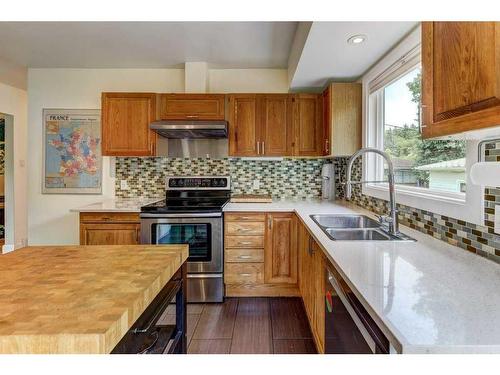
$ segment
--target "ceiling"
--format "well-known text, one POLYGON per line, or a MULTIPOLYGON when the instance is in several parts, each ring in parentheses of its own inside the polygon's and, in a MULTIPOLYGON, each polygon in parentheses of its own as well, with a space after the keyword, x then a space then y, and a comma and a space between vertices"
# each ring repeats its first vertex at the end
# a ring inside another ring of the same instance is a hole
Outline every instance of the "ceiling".
POLYGON ((322 87, 330 80, 350 80, 358 78, 365 72, 418 24, 417 22, 313 22, 303 44, 301 54, 295 71, 291 72, 291 80, 290 84, 292 88, 309 87, 322 87), (362 43, 357 45, 347 44, 348 38, 357 34, 365 34, 368 38, 362 43))
POLYGON ((290 49, 298 22, 62 22, 0 22, 0 55, 18 64, 31 68, 161 68, 181 66, 185 61, 204 61, 214 67, 235 68, 286 68, 290 49))
POLYGON ((0 57, 27 68, 159 68, 182 67, 185 62, 207 62, 211 68, 288 68, 290 89, 322 87, 330 80, 356 80, 417 25, 417 22, 170 22, 0 22, 0 57), (364 43, 357 45, 348 44, 346 39, 356 34, 364 34, 368 37, 364 43))

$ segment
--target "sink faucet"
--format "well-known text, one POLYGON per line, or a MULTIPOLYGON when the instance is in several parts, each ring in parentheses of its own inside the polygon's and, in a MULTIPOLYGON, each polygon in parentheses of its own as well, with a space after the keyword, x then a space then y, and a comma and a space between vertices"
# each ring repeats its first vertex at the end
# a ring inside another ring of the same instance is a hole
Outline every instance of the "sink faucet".
POLYGON ((395 186, 394 169, 393 164, 388 154, 375 148, 362 148, 352 155, 349 159, 347 165, 347 170, 346 191, 345 195, 347 200, 350 200, 352 193, 352 184, 374 183, 387 182, 389 183, 390 211, 389 216, 383 216, 379 217, 380 222, 383 224, 387 223, 391 234, 395 235, 399 233, 399 227, 395 197, 395 186), (354 161, 360 156, 368 152, 372 152, 381 155, 386 160, 388 167, 388 181, 351 181, 351 174, 354 161))

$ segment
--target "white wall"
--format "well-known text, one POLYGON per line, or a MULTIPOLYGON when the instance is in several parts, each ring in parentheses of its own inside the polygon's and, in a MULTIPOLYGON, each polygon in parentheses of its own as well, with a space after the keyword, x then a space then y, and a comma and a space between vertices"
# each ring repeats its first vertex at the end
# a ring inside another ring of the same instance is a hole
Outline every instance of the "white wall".
POLYGON ((250 93, 254 92, 265 93, 284 93, 288 92, 287 69, 209 69, 208 91, 214 93, 250 93))
POLYGON ((15 168, 15 172, 11 178, 7 172, 6 181, 6 200, 5 204, 6 220, 6 242, 4 248, 4 252, 9 251, 15 248, 22 247, 26 244, 28 236, 27 223, 27 213, 26 186, 27 182, 26 159, 27 117, 27 91, 1 83, 0 84, 0 112, 9 115, 6 119, 6 127, 7 125, 7 118, 13 119, 13 144, 12 159, 8 156, 15 168))
MULTIPOLYGON (((110 158, 105 157, 103 161, 103 195, 41 195, 42 175, 42 109, 47 108, 99 109, 101 91, 175 92, 184 92, 184 69, 29 69, 28 74, 28 109, 29 133, 28 146, 30 151, 28 157, 29 184, 28 195, 29 214, 28 221, 28 240, 30 245, 41 244, 78 244, 78 215, 69 210, 114 196, 114 178, 110 176, 110 158)), ((235 69, 223 70, 209 70, 209 92, 284 92, 288 91, 287 80, 287 71, 283 69, 251 69, 247 70, 235 69)))

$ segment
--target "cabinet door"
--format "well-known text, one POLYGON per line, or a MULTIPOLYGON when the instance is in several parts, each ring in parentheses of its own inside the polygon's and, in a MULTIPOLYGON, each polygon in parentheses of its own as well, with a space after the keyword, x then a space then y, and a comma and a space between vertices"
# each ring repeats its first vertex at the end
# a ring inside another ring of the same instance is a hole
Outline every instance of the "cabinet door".
POLYGON ((332 135, 332 123, 331 116, 332 110, 331 95, 331 85, 322 93, 323 109, 323 140, 324 138, 323 144, 324 148, 323 149, 323 155, 331 155, 332 135))
POLYGON ((161 94, 159 97, 160 115, 160 119, 167 120, 181 120, 185 119, 204 120, 224 120, 225 114, 225 96, 222 94, 161 94))
POLYGON ((140 243, 140 224, 80 224, 80 245, 131 245, 140 243))
POLYGON ((270 156, 292 156, 293 133, 292 108, 292 99, 290 95, 284 94, 275 94, 273 95, 262 95, 262 107, 260 112, 261 116, 261 155, 270 156))
POLYGON ((268 224, 266 229, 265 242, 265 283, 274 283, 297 284, 297 224, 295 215, 292 213, 273 213, 268 215, 268 224))
POLYGON ((310 94, 298 94, 292 99, 294 102, 294 155, 299 156, 321 156, 324 150, 323 133, 323 128, 322 95, 310 94))
POLYGON ((156 95, 149 93, 102 93, 102 154, 106 156, 154 156, 156 135, 149 128, 149 124, 155 120, 156 102, 156 95))
POLYGON ((500 22, 423 22, 422 27, 422 83, 423 137, 427 138, 457 133, 496 125, 500 124, 500 22))
POLYGON ((313 251, 312 258, 312 270, 313 268, 312 276, 313 292, 314 296, 312 297, 314 305, 314 315, 312 327, 315 335, 319 351, 324 353, 324 336, 325 326, 324 322, 325 316, 325 260, 322 251, 314 240, 312 246, 313 251))
POLYGON ((323 135, 326 139, 325 143, 330 145, 328 152, 334 156, 344 156, 351 155, 362 147, 362 85, 359 83, 332 83, 325 92, 323 104, 323 112, 327 122, 324 129, 330 135, 323 135))
POLYGON ((258 116, 258 104, 257 95, 231 95, 228 99, 230 108, 229 113, 229 156, 258 156, 257 142, 260 136, 259 132, 260 128, 260 124, 258 116))
POLYGON ((304 225, 300 224, 298 239, 299 248, 298 252, 299 266, 299 288, 304 304, 304 305, 309 321, 312 322, 314 313, 313 306, 313 290, 314 286, 312 280, 312 275, 313 271, 312 266, 312 239, 308 231, 304 225))

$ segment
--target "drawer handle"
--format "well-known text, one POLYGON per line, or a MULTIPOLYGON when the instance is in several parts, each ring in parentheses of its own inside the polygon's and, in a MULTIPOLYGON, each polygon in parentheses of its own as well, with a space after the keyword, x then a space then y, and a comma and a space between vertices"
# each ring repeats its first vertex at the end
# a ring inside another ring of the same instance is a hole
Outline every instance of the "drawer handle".
POLYGON ((248 232, 254 230, 251 228, 241 228, 237 230, 240 232, 248 232))
POLYGON ((200 116, 196 115, 186 115, 187 118, 197 118, 200 116))
POLYGON ((253 257, 249 255, 241 255, 237 258, 242 259, 250 259, 253 257))
POLYGON ((239 218, 244 220, 251 219, 251 217, 245 216, 240 216, 239 218))
POLYGON ((238 243, 241 245, 250 245, 253 243, 251 242, 247 241, 243 241, 238 243))
POLYGON ((240 276, 244 277, 248 277, 252 275, 249 273, 240 273, 240 276))
POLYGON ((102 217, 102 220, 107 221, 111 220, 111 217, 102 217))

